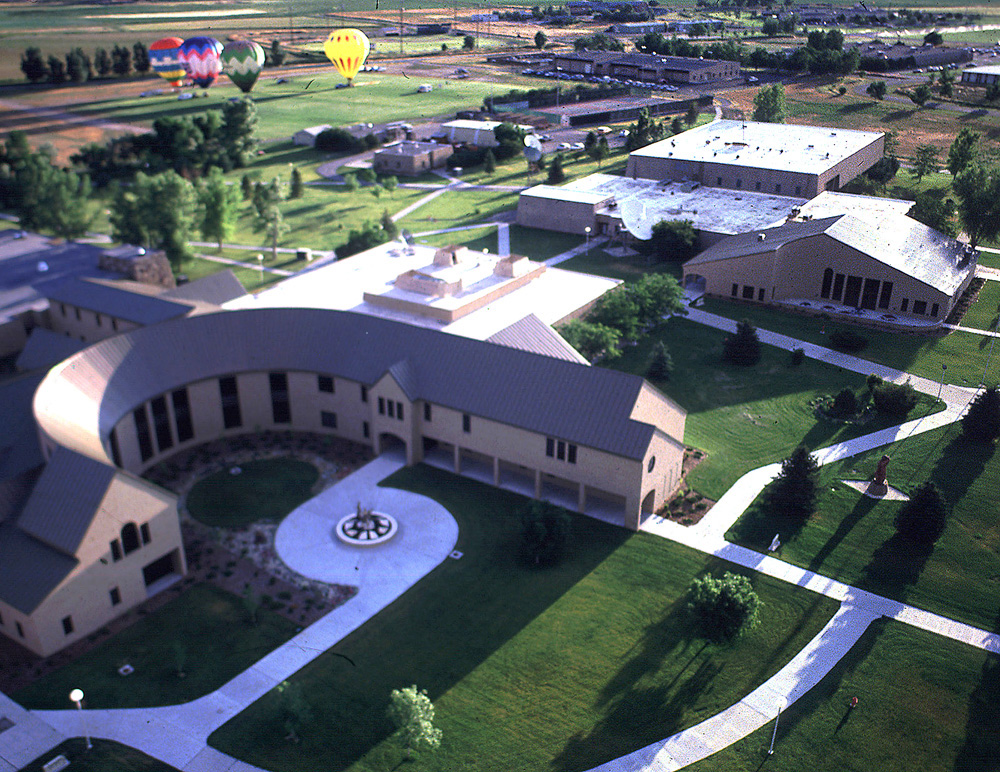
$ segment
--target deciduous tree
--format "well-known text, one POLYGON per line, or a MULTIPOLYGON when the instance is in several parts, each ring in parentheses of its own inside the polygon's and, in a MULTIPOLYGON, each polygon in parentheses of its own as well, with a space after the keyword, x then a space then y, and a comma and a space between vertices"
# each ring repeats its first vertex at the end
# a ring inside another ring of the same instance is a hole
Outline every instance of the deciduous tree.
POLYGON ((783 83, 776 83, 759 90, 754 99, 754 105, 753 120, 763 122, 784 123, 787 113, 783 83))
POLYGON ((720 578, 707 575, 697 579, 690 586, 687 607, 703 637, 717 643, 729 643, 759 624, 759 610, 762 604, 748 576, 727 572, 720 578))
POLYGON ((35 47, 28 47, 22 55, 20 67, 28 81, 32 83, 37 83, 48 78, 48 68, 39 48, 35 47))
POLYGON ((973 248, 983 240, 992 238, 1000 234, 1000 167, 986 167, 975 161, 968 166, 952 180, 952 187, 958 199, 958 211, 960 220, 973 248))
POLYGON ((912 171, 918 183, 922 180, 923 176, 935 173, 939 170, 938 157, 940 151, 936 146, 928 144, 917 147, 915 152, 912 171))
POLYGON ((588 361, 592 361, 601 356, 612 359, 620 355, 618 348, 620 340, 620 335, 618 331, 606 325, 577 319, 573 319, 558 328, 559 334, 588 361))
POLYGON ((947 167, 952 176, 957 176, 977 159, 981 134, 966 126, 962 128, 949 148, 947 163, 947 167))
POLYGON ((668 260, 678 262, 686 261, 697 252, 697 236, 691 220, 661 220, 652 226, 652 236, 646 247, 655 258, 661 261, 668 260))
POLYGON ((218 250, 222 251, 224 240, 231 235, 237 222, 241 196, 238 188, 228 185, 220 170, 215 170, 200 182, 198 188, 198 200, 201 208, 200 217, 200 228, 203 238, 218 242, 218 250))
POLYGON ((1000 390, 995 386, 985 390, 975 397, 962 420, 963 435, 971 440, 979 442, 991 442, 1000 436, 1000 390))
POLYGON ((390 704, 387 711, 389 719, 397 728, 394 736, 404 747, 408 758, 412 757, 413 751, 422 746, 433 750, 440 746, 442 731, 434 726, 435 709, 425 690, 418 690, 416 684, 406 688, 393 690, 390 697, 390 704))
POLYGON ((193 185, 175 172, 171 170, 150 176, 138 172, 130 188, 118 187, 114 193, 109 217, 114 240, 156 249, 163 249, 176 269, 189 255, 188 241, 196 213, 196 196, 193 185))

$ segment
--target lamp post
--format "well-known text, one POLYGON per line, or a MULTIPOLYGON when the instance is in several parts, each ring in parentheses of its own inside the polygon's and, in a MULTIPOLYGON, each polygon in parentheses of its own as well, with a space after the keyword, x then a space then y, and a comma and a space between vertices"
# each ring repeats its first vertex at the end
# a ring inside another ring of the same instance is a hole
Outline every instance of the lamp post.
POLYGON ((784 705, 783 699, 779 704, 775 720, 774 729, 772 735, 770 746, 767 753, 769 756, 773 755, 776 736, 781 710, 784 705))
POLYGON ((589 240, 592 228, 590 226, 586 226, 584 230, 585 230, 586 242, 586 251, 589 251, 589 240))
POLYGON ((83 690, 76 688, 69 693, 69 699, 76 704, 80 715, 81 726, 83 729, 86 741, 86 749, 88 750, 92 749, 92 743, 89 734, 87 730, 84 716, 82 712, 82 703, 84 696, 83 690))
POLYGON ((942 372, 941 379, 939 385, 939 390, 937 395, 936 402, 940 401, 940 397, 943 389, 943 381, 945 373, 947 369, 947 365, 943 363, 942 366, 942 372))
POLYGON ((258 253, 257 258, 259 269, 259 283, 262 288, 263 282, 263 265, 264 257, 263 253, 258 253))

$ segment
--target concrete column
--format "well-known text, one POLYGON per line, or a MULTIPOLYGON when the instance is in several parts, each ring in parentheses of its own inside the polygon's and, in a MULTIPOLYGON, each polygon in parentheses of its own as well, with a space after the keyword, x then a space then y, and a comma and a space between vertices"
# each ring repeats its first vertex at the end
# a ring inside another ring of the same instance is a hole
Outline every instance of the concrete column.
POLYGON ((578 502, 577 507, 578 511, 582 513, 586 511, 586 503, 585 484, 580 482, 578 492, 578 502))
POLYGON ((498 488, 500 484, 500 463, 498 457, 493 457, 493 485, 498 488))
POLYGON ((633 494, 626 497, 624 520, 625 527, 634 531, 638 531, 641 524, 641 500, 633 494))
POLYGON ((461 473, 461 454, 460 447, 456 444, 454 447, 454 471, 457 475, 461 473))
POLYGON ((542 479, 540 470, 536 469, 535 472, 535 487, 534 496, 537 500, 541 498, 542 488, 542 479))

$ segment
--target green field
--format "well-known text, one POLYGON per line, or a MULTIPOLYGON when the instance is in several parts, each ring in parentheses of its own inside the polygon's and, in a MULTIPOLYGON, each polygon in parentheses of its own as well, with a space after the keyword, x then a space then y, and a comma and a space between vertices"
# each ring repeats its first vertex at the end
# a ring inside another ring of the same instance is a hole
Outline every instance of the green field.
MULTIPOLYGON (((684 443, 707 451, 707 458, 686 478, 689 485, 709 498, 717 500, 744 472, 786 458, 799 443, 814 450, 899 423, 878 414, 862 425, 818 418, 811 403, 823 396, 832 396, 845 387, 853 389, 860 398, 866 390, 864 376, 808 359, 798 366, 791 366, 789 352, 763 345, 761 362, 746 368, 723 363, 721 356, 725 333, 674 316, 655 332, 605 366, 644 375, 651 348, 658 339, 666 342, 675 366, 669 381, 653 383, 688 411, 684 443)), ((931 398, 924 398, 913 412, 914 417, 931 408, 931 398)))
POLYGON ((921 770, 925 772, 996 772, 1000 755, 1000 701, 1000 662, 996 656, 900 623, 883 619, 875 622, 849 652, 820 683, 780 715, 773 757, 766 756, 774 728, 773 722, 718 753, 685 769, 691 772, 728 772, 765 769, 769 772, 870 772, 874 770, 921 770), (858 696, 858 708, 848 711, 850 699, 858 696))
POLYGON ((822 468, 816 512, 804 525, 782 521, 757 508, 747 512, 727 536, 733 541, 755 549, 765 549, 775 533, 782 533, 781 558, 837 579, 992 631, 997 628, 1000 610, 997 582, 1000 578, 1000 529, 996 517, 996 481, 1000 472, 1000 458, 992 444, 969 443, 962 438, 959 424, 925 433, 822 468), (890 455, 889 484, 909 492, 926 480, 934 481, 952 508, 947 528, 930 554, 895 535, 894 518, 901 504, 864 497, 839 481, 870 479, 882 454, 890 455))
POLYGON ((70 763, 72 772, 178 772, 175 768, 150 757, 142 752, 113 741, 96 738, 92 739, 92 748, 87 750, 84 738, 75 738, 63 742, 22 768, 21 772, 43 772, 44 765, 58 755, 63 755, 70 763))
POLYGON ((211 735, 210 745, 252 763, 276 771, 386 770, 398 767, 403 753, 387 737, 386 706, 391 689, 415 683, 430 692, 444 739, 438 752, 418 755, 404 767, 410 770, 583 770, 664 737, 720 711, 776 672, 827 622, 837 605, 828 599, 759 575, 753 581, 764 602, 760 627, 731 647, 712 646, 691 634, 683 608, 686 588, 695 575, 724 568, 721 562, 647 534, 635 534, 574 514, 568 556, 557 566, 539 570, 518 559, 519 512, 526 499, 421 465, 402 470, 385 482, 440 500, 458 521, 460 560, 447 560, 394 603, 290 679, 300 684, 315 718, 301 731, 301 743, 287 743, 273 691, 211 735))
POLYGON ((66 696, 72 689, 83 685, 88 708, 137 708, 183 703, 214 691, 290 638, 299 630, 293 623, 263 607, 257 611, 257 625, 252 625, 240 598, 210 585, 204 584, 190 588, 167 604, 65 666, 14 693, 12 697, 29 709, 62 709, 70 707, 66 696), (116 671, 124 664, 131 664, 135 672, 123 677, 116 671), (183 653, 183 677, 178 676, 178 647, 183 653))

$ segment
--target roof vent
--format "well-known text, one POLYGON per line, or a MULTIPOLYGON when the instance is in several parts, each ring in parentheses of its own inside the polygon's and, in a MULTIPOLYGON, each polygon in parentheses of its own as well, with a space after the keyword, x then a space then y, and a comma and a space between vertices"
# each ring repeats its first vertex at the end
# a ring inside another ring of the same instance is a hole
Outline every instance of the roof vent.
POLYGON ((758 234, 758 241, 764 242, 766 238, 766 234, 762 233, 758 234))

